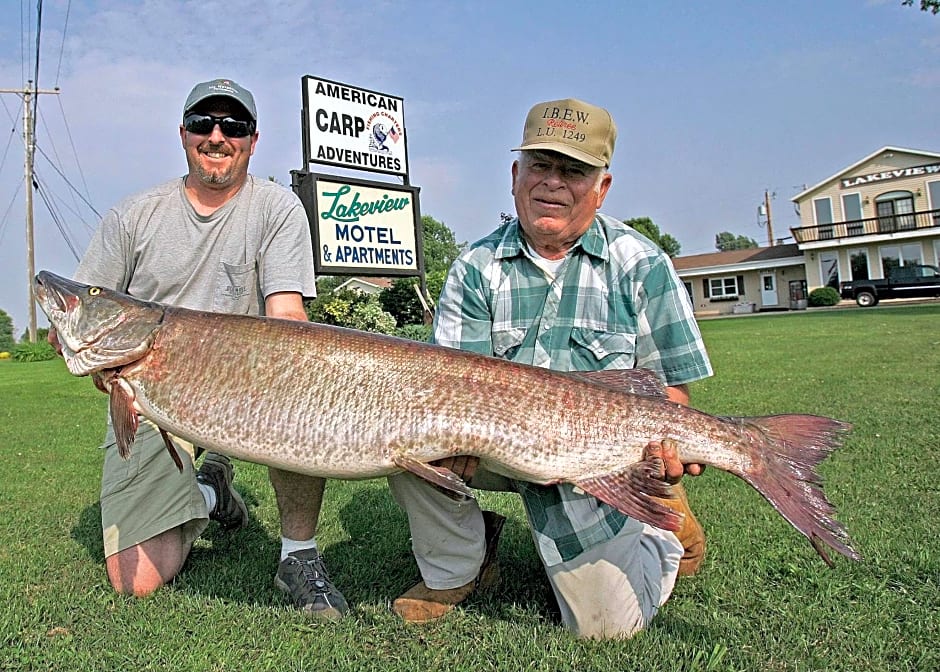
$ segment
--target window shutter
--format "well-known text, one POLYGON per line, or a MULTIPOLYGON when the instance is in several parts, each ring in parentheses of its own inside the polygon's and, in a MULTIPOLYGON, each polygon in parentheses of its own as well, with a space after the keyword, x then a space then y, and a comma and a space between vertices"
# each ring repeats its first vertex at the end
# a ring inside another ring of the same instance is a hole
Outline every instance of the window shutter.
POLYGON ((743 296, 745 292, 744 283, 744 279, 743 275, 736 275, 737 285, 737 291, 739 296, 743 296))
POLYGON ((707 278, 703 278, 703 292, 704 298, 710 298, 710 280, 707 278))

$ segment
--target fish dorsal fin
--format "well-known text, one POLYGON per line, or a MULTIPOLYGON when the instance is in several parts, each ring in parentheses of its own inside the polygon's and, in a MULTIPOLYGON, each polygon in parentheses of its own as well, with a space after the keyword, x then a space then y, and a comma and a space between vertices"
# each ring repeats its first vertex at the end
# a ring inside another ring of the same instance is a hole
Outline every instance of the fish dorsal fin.
POLYGON ((580 480, 573 482, 577 487, 610 505, 632 518, 665 530, 676 531, 680 528, 682 516, 671 508, 660 503, 653 498, 672 498, 670 486, 655 476, 662 473, 662 463, 654 460, 636 462, 617 472, 580 480))
POLYGON ((664 385, 655 372, 649 369, 609 369, 597 371, 582 371, 568 372, 567 375, 576 379, 593 384, 603 386, 616 391, 637 395, 662 398, 666 398, 666 391, 664 385))

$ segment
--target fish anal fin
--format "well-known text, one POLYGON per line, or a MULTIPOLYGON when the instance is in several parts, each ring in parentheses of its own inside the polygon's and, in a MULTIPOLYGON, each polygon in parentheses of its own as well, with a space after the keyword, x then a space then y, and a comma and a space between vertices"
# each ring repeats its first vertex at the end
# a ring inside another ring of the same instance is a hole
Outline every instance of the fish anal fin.
POLYGON ((591 384, 603 386, 616 391, 637 395, 661 398, 666 398, 667 394, 663 383, 654 371, 648 369, 612 369, 593 371, 585 371, 567 372, 568 376, 591 384))
POLYGON ((120 456, 125 459, 129 458, 130 448, 134 441, 139 424, 138 417, 133 407, 133 397, 125 385, 118 384, 119 379, 112 379, 110 383, 109 404, 109 410, 117 446, 120 456))
POLYGON ((416 475, 441 489, 444 493, 458 500, 466 498, 473 498, 472 490, 467 486, 465 482, 449 469, 425 463, 404 455, 396 455, 393 460, 398 467, 416 475))
POLYGON ((573 483, 579 488, 631 517, 664 530, 677 531, 682 523, 682 516, 673 509, 658 502, 655 498, 672 498, 669 484, 655 476, 662 473, 662 461, 648 460, 635 463, 620 471, 580 480, 573 483))
POLYGON ((181 474, 184 469, 182 462, 175 445, 169 435, 164 429, 160 428, 160 433, 163 439, 166 448, 178 469, 181 474))

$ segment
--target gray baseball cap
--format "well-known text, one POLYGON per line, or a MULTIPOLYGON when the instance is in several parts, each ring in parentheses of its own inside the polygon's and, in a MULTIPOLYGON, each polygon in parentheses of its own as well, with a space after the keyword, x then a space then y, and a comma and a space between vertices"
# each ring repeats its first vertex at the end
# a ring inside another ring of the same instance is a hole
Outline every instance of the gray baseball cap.
POLYGON ((217 79, 195 85, 186 100, 183 110, 184 116, 194 107, 204 100, 214 97, 224 97, 233 99, 246 109, 253 121, 257 121, 257 111, 252 93, 232 80, 228 79, 217 79))

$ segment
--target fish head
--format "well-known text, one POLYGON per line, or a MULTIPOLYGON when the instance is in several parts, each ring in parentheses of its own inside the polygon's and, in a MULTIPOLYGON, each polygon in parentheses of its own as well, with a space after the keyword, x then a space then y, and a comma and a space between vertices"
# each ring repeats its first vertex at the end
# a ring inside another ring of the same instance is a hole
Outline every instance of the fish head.
POLYGON ((74 375, 81 376, 122 366, 139 359, 149 351, 162 322, 165 310, 161 304, 141 301, 122 293, 104 288, 82 284, 42 270, 34 279, 33 288, 36 299, 56 331, 68 369, 74 375))

